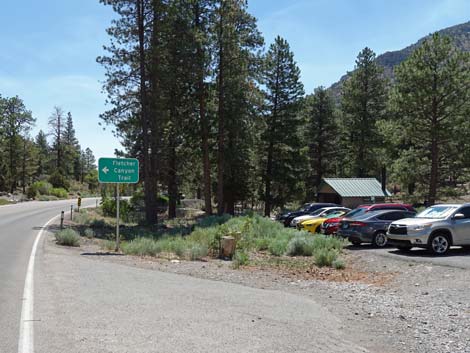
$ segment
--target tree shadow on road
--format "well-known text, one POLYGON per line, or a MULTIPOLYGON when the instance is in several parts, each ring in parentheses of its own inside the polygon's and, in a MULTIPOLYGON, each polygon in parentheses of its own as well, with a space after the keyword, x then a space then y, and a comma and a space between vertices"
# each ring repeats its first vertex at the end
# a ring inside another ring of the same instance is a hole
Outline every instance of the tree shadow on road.
POLYGON ((82 256, 124 256, 124 255, 120 253, 110 252, 87 252, 79 254, 82 256))

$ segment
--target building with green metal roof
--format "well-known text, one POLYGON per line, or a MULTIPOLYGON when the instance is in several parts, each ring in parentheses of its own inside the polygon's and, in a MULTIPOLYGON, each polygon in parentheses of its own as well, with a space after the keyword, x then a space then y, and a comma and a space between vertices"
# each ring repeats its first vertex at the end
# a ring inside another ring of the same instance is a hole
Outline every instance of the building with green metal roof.
POLYGON ((340 204, 346 207, 354 208, 361 204, 372 203, 382 203, 386 201, 386 198, 391 196, 390 192, 375 178, 324 178, 318 190, 318 202, 328 202, 340 204))

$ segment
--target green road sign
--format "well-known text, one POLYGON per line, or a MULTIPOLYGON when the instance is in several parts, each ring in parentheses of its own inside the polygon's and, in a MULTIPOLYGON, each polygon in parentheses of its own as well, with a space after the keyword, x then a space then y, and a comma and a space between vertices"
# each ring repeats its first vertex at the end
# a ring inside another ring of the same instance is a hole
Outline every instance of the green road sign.
POLYGON ((136 159, 112 158, 100 158, 98 164, 98 168, 99 174, 98 178, 100 183, 138 183, 139 179, 139 161, 136 159))

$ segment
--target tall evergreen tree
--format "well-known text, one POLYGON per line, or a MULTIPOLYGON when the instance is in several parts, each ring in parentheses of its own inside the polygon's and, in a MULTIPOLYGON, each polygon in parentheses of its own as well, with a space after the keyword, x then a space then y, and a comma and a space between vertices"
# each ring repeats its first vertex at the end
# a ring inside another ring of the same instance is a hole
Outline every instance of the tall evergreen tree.
POLYGON ((307 122, 305 133, 305 140, 308 146, 310 167, 307 183, 307 199, 311 200, 317 193, 319 187, 324 176, 335 172, 333 161, 337 154, 338 130, 336 118, 334 112, 334 102, 332 98, 324 87, 318 87, 311 96, 307 97, 304 107, 304 114, 307 122))
POLYGON ((252 99, 257 89, 255 81, 259 75, 255 66, 257 62, 256 50, 263 44, 263 39, 256 25, 256 19, 247 12, 247 0, 221 0, 214 13, 214 42, 216 55, 217 91, 217 192, 218 214, 226 212, 234 213, 235 202, 244 199, 247 193, 247 183, 240 182, 250 178, 242 173, 250 174, 249 146, 244 145, 250 141, 250 124, 253 124, 252 106, 248 102, 252 99))
POLYGON ((55 158, 56 172, 63 175, 65 171, 63 158, 64 152, 64 141, 65 119, 64 112, 61 107, 53 107, 53 111, 49 119, 50 134, 52 135, 53 139, 52 148, 55 154, 55 158))
POLYGON ((470 94, 470 54, 459 51, 454 47, 450 39, 435 33, 418 48, 412 54, 409 59, 400 65, 396 71, 396 84, 393 94, 393 106, 398 117, 407 148, 401 152, 400 161, 405 162, 404 157, 411 151, 420 158, 410 158, 413 164, 412 169, 422 171, 424 185, 428 185, 426 195, 427 201, 431 204, 435 204, 438 194, 439 187, 443 185, 443 178, 452 178, 449 165, 468 167, 468 155, 466 151, 470 141, 470 125, 468 121, 470 94))
POLYGON ((7 168, 6 184, 8 184, 10 192, 13 193, 17 187, 20 167, 18 153, 22 148, 22 135, 27 133, 34 124, 35 120, 32 116, 31 111, 27 110, 22 100, 18 96, 10 98, 0 98, 3 101, 0 104, 0 121, 2 124, 1 129, 5 145, 4 152, 7 157, 6 170, 7 168))
POLYGON ((34 177, 39 177, 49 172, 50 155, 50 148, 47 139, 47 137, 43 130, 40 130, 37 135, 35 141, 37 152, 37 169, 34 177))
POLYGON ((300 113, 302 98, 304 94, 303 85, 300 81, 300 71, 294 60, 294 56, 290 49, 289 45, 285 40, 278 36, 270 47, 266 57, 265 74, 267 112, 266 117, 266 130, 262 136, 263 148, 266 161, 263 175, 264 187, 265 215, 269 217, 273 206, 282 206, 298 194, 295 189, 299 183, 299 178, 305 165, 301 162, 301 133, 300 128, 303 122, 300 113))
POLYGON ((366 47, 359 54, 356 61, 355 69, 351 76, 345 83, 343 87, 341 106, 344 118, 343 126, 347 129, 345 136, 348 140, 349 147, 348 158, 351 164, 350 176, 363 177, 376 174, 380 166, 377 157, 376 149, 381 146, 381 138, 378 133, 377 122, 385 117, 385 110, 387 101, 386 82, 382 75, 383 69, 379 67, 375 60, 376 56, 372 50, 366 47))

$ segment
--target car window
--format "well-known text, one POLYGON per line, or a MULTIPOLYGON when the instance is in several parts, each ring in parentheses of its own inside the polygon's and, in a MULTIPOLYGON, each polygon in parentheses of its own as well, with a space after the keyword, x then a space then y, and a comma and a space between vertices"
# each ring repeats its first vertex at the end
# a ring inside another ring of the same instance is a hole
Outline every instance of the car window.
POLYGON ((416 218, 439 219, 444 219, 454 212, 455 211, 457 207, 453 206, 449 206, 443 205, 441 206, 433 206, 428 208, 416 215, 416 218))
POLYGON ((456 212, 457 213, 461 213, 463 214, 465 219, 470 219, 470 207, 465 207, 461 209, 456 212))
POLYGON ((347 217, 356 217, 360 215, 365 213, 366 211, 366 209, 364 208, 358 208, 349 212, 344 216, 347 217))
POLYGON ((386 213, 377 217, 378 219, 383 220, 397 220, 403 218, 404 218, 404 212, 389 212, 391 213, 386 213))

